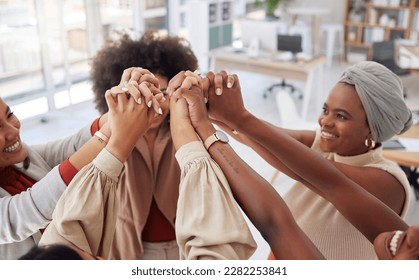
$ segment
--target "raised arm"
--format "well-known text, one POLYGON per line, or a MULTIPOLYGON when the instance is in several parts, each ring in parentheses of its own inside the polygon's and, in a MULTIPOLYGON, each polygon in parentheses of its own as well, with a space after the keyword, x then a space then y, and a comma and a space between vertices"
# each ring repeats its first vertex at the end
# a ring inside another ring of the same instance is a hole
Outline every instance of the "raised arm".
MULTIPOLYGON (((174 144, 177 150, 176 157, 181 168, 181 178, 176 221, 176 233, 182 259, 248 259, 253 253, 256 246, 244 217, 236 203, 226 180, 219 167, 211 158, 200 142, 191 124, 186 101, 182 98, 176 101, 174 97, 171 101, 171 131, 174 144)), ((202 93, 197 78, 190 81, 186 81, 184 86, 202 93)))
MULTIPOLYGON (((271 246, 278 258, 289 259, 321 259, 323 256, 296 224, 289 210, 282 199, 274 189, 260 176, 255 172, 243 161, 234 152, 228 144, 216 142, 210 146, 208 151, 212 159, 217 162, 229 184, 237 201, 252 222, 271 246)), ((202 92, 184 87, 175 92, 187 100, 191 121, 195 129, 199 136, 203 141, 215 132, 206 112, 202 92)), ((204 216, 211 216, 219 213, 227 217, 228 213, 220 213, 220 210, 215 209, 214 211, 207 211, 204 216)), ((189 132, 193 131, 189 124, 189 132)), ((217 197, 219 201, 223 197, 217 197)), ((182 79, 181 75, 176 77, 182 79)), ((202 145, 198 146, 202 149, 202 145)))
POLYGON ((92 163, 87 165, 80 170, 58 202, 53 214, 53 220, 44 233, 40 245, 59 243, 77 247, 93 255, 107 258, 115 228, 117 199, 116 194, 117 185, 123 168, 123 164, 130 154, 137 141, 148 129, 152 119, 156 117, 154 110, 149 110, 145 102, 139 102, 132 97, 132 89, 126 89, 120 85, 107 92, 105 96, 109 109, 109 125, 111 133, 109 142, 99 138, 95 140, 107 146, 95 157, 92 163))
MULTIPOLYGON (((370 176, 365 176, 365 172, 359 168, 333 162, 326 159, 299 141, 292 135, 281 129, 272 129, 272 125, 260 120, 246 111, 245 112, 239 116, 240 122, 234 122, 239 132, 245 131, 247 136, 257 140, 266 150, 271 151, 294 176, 292 176, 329 201, 359 230, 372 242, 379 233, 400 228, 405 229, 406 225, 394 211, 378 199, 375 195, 379 196, 374 190, 381 187, 374 180, 370 169, 370 176), (382 217, 379 221, 376 217, 382 217)), ((237 103, 237 96, 239 91, 231 92, 226 90, 221 96, 209 91, 209 102, 228 104, 237 103)), ((234 76, 235 81, 233 88, 238 85, 238 77, 234 76)))
POLYGON ((265 143, 266 139, 270 139, 274 138, 276 134, 280 132, 285 133, 310 147, 314 140, 314 132, 310 131, 300 131, 284 129, 275 126, 267 122, 255 117, 252 113, 248 111, 244 105, 239 81, 237 75, 227 75, 226 71, 222 71, 217 74, 209 72, 206 78, 208 85, 204 88, 208 93, 208 110, 211 120, 216 123, 220 122, 228 127, 227 132, 231 133, 232 129, 240 135, 237 136, 238 140, 252 148, 269 163, 274 167, 292 178, 296 180, 302 179, 280 161, 282 160, 277 157, 274 151, 266 147, 265 143), (259 134, 251 133, 247 133, 247 127, 251 125, 244 124, 244 120, 248 121, 251 120, 253 125, 258 128, 259 134))

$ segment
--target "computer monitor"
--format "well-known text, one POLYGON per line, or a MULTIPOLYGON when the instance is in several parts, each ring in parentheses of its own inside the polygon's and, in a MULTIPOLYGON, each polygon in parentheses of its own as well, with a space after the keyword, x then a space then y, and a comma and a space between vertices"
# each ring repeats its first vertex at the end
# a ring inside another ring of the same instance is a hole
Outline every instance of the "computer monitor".
POLYGON ((254 20, 246 19, 241 21, 241 38, 244 48, 248 48, 253 41, 254 41, 256 37, 259 42, 259 48, 261 51, 272 52, 276 52, 277 48, 278 22, 272 21, 254 20))
POLYGON ((295 55, 297 53, 302 52, 302 36, 300 35, 284 35, 281 34, 277 35, 277 50, 282 51, 287 51, 291 52, 295 55))

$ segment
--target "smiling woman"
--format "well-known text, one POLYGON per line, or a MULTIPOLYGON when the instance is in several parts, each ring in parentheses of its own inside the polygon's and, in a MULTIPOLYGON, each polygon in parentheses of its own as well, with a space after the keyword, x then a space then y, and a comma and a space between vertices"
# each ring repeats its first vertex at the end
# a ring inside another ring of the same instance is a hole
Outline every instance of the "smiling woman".
MULTIPOLYGON (((0 97, 0 225, 0 259, 16 259, 39 242, 41 235, 41 230, 50 222, 53 209, 57 201, 76 172, 90 161, 101 151, 104 146, 93 139, 88 126, 74 135, 62 140, 48 143, 43 145, 29 146, 23 144, 20 138, 20 122, 7 105, 0 97), (86 143, 92 149, 87 153, 83 151, 84 159, 71 162, 70 156, 86 143)), ((102 132, 109 135, 109 129, 102 120, 102 132)))
MULTIPOLYGON (((381 143, 386 140, 409 129, 412 123, 412 114, 403 99, 401 81, 393 72, 378 63, 369 61, 356 64, 346 69, 330 93, 324 104, 323 111, 318 118, 319 128, 314 131, 300 131, 276 127, 252 115, 244 106, 239 87, 227 88, 218 82, 214 88, 222 88, 223 94, 216 96, 216 101, 211 103, 209 113, 212 119, 223 125, 227 132, 237 131, 238 135, 232 135, 251 147, 277 169, 297 181, 296 185, 284 195, 284 199, 301 229, 310 238, 326 259, 377 259, 372 243, 379 233, 401 229, 391 227, 380 219, 367 219, 366 211, 371 212, 374 206, 362 196, 354 199, 356 192, 343 184, 339 184, 326 175, 324 165, 314 165, 308 160, 306 149, 327 159, 336 167, 335 171, 344 174, 347 178, 361 186, 368 195, 373 195, 403 219, 406 215, 409 204, 410 186, 404 173, 397 164, 383 158, 381 143), (284 143, 286 137, 290 137, 305 145, 292 148, 284 143), (359 211, 349 219, 341 214, 350 206, 359 211), (304 165, 304 177, 295 170, 304 165), (302 159, 297 163, 287 163, 294 158, 302 159), (365 211, 360 211, 362 202, 364 207, 365 211), (363 225, 355 228, 354 223, 363 225), (361 234, 361 227, 366 234, 361 234)), ((227 78, 216 79, 225 83, 227 78)), ((219 76, 224 77, 226 73, 220 72, 219 76)), ((276 258, 281 258, 279 249, 276 258)), ((377 209, 377 217, 381 217, 377 209)))
MULTIPOLYGON (((229 127, 239 131, 236 135, 240 137, 243 131, 255 133, 262 129, 272 135, 267 136, 272 142, 264 141, 266 149, 275 147, 275 155, 288 170, 283 169, 307 186, 312 191, 319 194, 328 205, 334 207, 338 213, 330 215, 330 209, 303 204, 304 209, 317 216, 312 219, 327 219, 323 232, 333 231, 340 234, 338 220, 345 217, 345 230, 349 223, 369 244, 381 259, 417 259, 419 255, 419 227, 409 227, 395 211, 354 181, 334 163, 301 143, 282 130, 273 131, 266 122, 257 120, 244 111, 237 76, 221 72, 215 76, 209 72, 205 78, 192 77, 190 73, 183 74, 170 82, 169 87, 172 97, 171 109, 173 120, 172 136, 178 150, 176 156, 182 169, 181 195, 178 204, 184 206, 178 212, 177 227, 178 239, 181 250, 188 258, 231 258, 232 249, 245 244, 242 238, 246 237, 246 229, 239 226, 242 214, 234 214, 229 188, 240 206, 271 247, 275 256, 280 259, 324 259, 325 255, 300 228, 285 202, 271 185, 245 163, 233 150, 226 141, 215 141, 211 146, 203 145, 197 138, 209 139, 215 130, 209 117, 229 121, 228 125, 232 125, 235 120, 221 117, 230 114, 238 116, 245 123, 229 127), (235 229, 242 233, 235 236, 235 230, 218 229, 208 221, 219 220, 226 225, 236 224, 235 229), (196 209, 196 205, 205 205, 197 217, 193 215, 183 215, 187 208, 196 209), (209 107, 212 114, 208 115, 203 96, 208 96, 209 107), (192 231, 187 229, 200 222, 199 230, 192 231), (193 182, 198 179, 211 183, 201 185, 193 182), (212 159, 218 165, 211 165, 212 159), (190 85, 194 78, 195 86, 190 85), (217 210, 211 209, 215 204, 217 210), (220 110, 227 107, 231 110, 220 110), (225 239, 215 239, 214 236, 225 239)), ((332 142, 345 135, 346 126, 342 124, 340 129, 333 130, 333 122, 357 120, 358 125, 349 126, 359 139, 369 134, 365 131, 365 114, 360 103, 350 99, 357 99, 357 95, 352 95, 337 87, 344 96, 340 99, 335 91, 328 99, 320 123, 329 127, 321 136, 332 142), (323 117, 330 118, 326 122, 323 117)), ((336 247, 342 248, 347 240, 334 241, 327 246, 332 250, 336 247)), ((360 255, 365 254, 366 249, 356 245, 350 253, 360 255)), ((342 236, 355 245, 360 241, 351 236, 355 232, 350 232, 348 236, 342 236)), ((327 147, 332 151, 349 145, 343 142, 339 145, 327 147)), ((406 114, 406 124, 398 127, 402 130, 409 126, 409 114, 406 114)), ((403 115, 406 111, 397 109, 389 114, 403 115)), ((397 172, 388 167, 388 172, 397 176, 397 172)), ((368 153, 368 149, 348 153, 368 153)), ((352 94, 356 92, 349 87, 352 94)), ((372 172, 367 166, 366 171, 372 172)))
MULTIPOLYGON (((160 92, 154 95, 156 108, 149 109, 145 101, 139 102, 138 95, 157 87, 159 81, 155 78, 147 83, 149 88, 145 89, 138 86, 129 85, 127 90, 122 83, 106 91, 105 97, 109 112, 93 122, 92 126, 84 128, 78 133, 65 139, 52 142, 43 145, 29 146, 20 143, 20 123, 1 98, 0 100, 0 192, 0 259, 18 259, 36 245, 52 245, 57 243, 76 246, 91 255, 104 257, 108 255, 115 227, 116 187, 123 169, 123 164, 131 153, 137 140, 149 129, 152 122, 161 115, 155 115, 163 96, 160 92)), ((126 75, 136 71, 136 67, 123 71, 126 75)), ((145 69, 140 72, 151 78, 151 73, 145 69)))
POLYGON ((7 167, 11 165, 19 162, 23 162, 27 156, 27 150, 22 147, 21 141, 19 135, 20 126, 20 122, 7 105, 0 99, 0 112, 3 112, 0 116, 0 147, 2 155, 0 158, 0 170, 3 170, 7 167))

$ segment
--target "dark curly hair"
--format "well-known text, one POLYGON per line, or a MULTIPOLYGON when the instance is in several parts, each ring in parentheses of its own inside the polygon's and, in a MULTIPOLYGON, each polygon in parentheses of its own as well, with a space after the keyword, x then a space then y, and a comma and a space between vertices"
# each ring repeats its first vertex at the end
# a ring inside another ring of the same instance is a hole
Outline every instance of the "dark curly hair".
POLYGON ((54 244, 54 245, 38 247, 39 246, 35 246, 29 251, 24 255, 19 258, 19 260, 81 260, 83 259, 76 251, 71 248, 64 245, 58 244, 54 244))
POLYGON ((100 50, 98 52, 93 59, 91 67, 90 75, 96 108, 102 114, 109 110, 104 97, 106 90, 120 83, 121 76, 124 70, 130 67, 141 67, 147 69, 153 73, 161 75, 168 78, 168 81, 179 72, 185 70, 195 71, 198 67, 197 58, 191 49, 189 44, 186 40, 176 36, 161 36, 152 30, 147 30, 140 39, 136 40, 131 38, 128 34, 123 34, 120 40, 111 42, 100 50))

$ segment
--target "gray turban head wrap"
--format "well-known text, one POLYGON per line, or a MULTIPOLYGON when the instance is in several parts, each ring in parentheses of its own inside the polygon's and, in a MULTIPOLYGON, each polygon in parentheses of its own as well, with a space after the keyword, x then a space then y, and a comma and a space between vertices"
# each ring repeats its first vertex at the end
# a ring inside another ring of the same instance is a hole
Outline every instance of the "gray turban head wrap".
POLYGON ((387 140, 398 134, 402 133, 409 129, 412 124, 412 113, 404 101, 403 96, 403 87, 400 78, 386 67, 378 63, 370 61, 363 61, 347 68, 340 78, 339 82, 343 82, 355 86, 355 89, 363 105, 367 117, 373 140, 379 143, 387 140))

